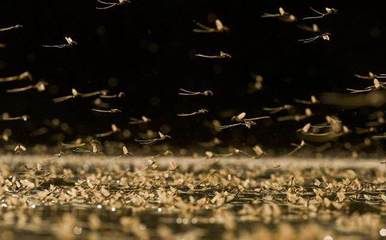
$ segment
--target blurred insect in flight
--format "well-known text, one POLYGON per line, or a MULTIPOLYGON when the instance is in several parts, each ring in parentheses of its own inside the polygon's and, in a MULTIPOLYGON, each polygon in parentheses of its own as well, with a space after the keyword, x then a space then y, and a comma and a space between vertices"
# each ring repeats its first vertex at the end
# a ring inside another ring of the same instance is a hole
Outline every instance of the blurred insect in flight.
POLYGON ((118 2, 108 2, 100 0, 95 1, 101 5, 101 7, 96 7, 97 10, 104 10, 119 6, 124 5, 132 2, 128 0, 118 0, 118 2))
POLYGON ((13 117, 9 115, 11 114, 7 113, 2 113, 0 117, 0 121, 17 121, 19 120, 26 121, 30 118, 29 117, 28 115, 24 115, 13 117))
POLYGON ((280 7, 278 11, 278 13, 265 13, 262 15, 260 16, 263 18, 276 18, 282 21, 287 22, 295 22, 297 19, 294 15, 289 13, 284 10, 284 8, 280 7))
POLYGON ((305 25, 298 25, 298 28, 308 32, 312 32, 315 33, 320 32, 320 29, 318 25, 316 24, 312 24, 311 26, 305 25))
POLYGON ((371 72, 367 72, 369 73, 366 75, 356 74, 354 75, 356 78, 368 80, 381 79, 386 79, 386 74, 375 74, 371 72))
POLYGON ((193 31, 193 32, 198 33, 217 33, 228 32, 230 31, 229 27, 223 25, 223 24, 220 19, 216 19, 215 22, 215 27, 209 27, 197 22, 196 23, 196 24, 198 28, 194 28, 193 31))
POLYGON ((160 136, 155 138, 149 139, 135 139, 135 141, 141 144, 145 144, 145 145, 149 144, 153 144, 157 142, 163 141, 169 139, 170 139, 172 138, 168 135, 161 133, 163 132, 158 132, 158 136, 160 136))
POLYGON ((195 54, 196 57, 204 58, 209 59, 229 59, 233 57, 229 54, 225 52, 221 51, 220 51, 219 55, 213 55, 199 54, 195 54))
POLYGON ((70 37, 65 37, 65 39, 66 43, 62 44, 54 44, 50 45, 50 44, 41 45, 42 47, 49 48, 67 48, 72 47, 77 45, 79 44, 70 37))
POLYGON ((0 32, 4 32, 12 30, 20 29, 23 28, 23 25, 17 24, 12 26, 0 28, 0 32))
POLYGON ((131 125, 135 125, 147 123, 151 122, 151 119, 145 116, 142 116, 140 119, 136 118, 130 118, 129 124, 131 125))
POLYGON ((309 105, 318 104, 319 102, 319 101, 313 94, 310 98, 310 100, 304 100, 298 99, 294 99, 295 102, 301 104, 309 105))
POLYGON ((42 81, 40 81, 35 84, 26 86, 25 87, 10 89, 6 90, 7 93, 13 93, 24 92, 30 90, 35 89, 39 92, 45 91, 48 84, 49 83, 42 81))
POLYGON ((95 136, 98 138, 108 137, 109 136, 116 133, 121 131, 115 124, 111 124, 111 131, 106 132, 97 134, 95 136))
POLYGON ((310 6, 310 10, 317 14, 316 16, 306 17, 303 18, 303 20, 309 20, 318 19, 326 17, 330 15, 336 14, 338 11, 337 9, 333 8, 327 8, 329 7, 324 8, 325 12, 322 12, 315 9, 311 7, 310 6))
POLYGON ((119 113, 123 112, 121 110, 116 108, 106 109, 99 109, 93 108, 90 110, 95 112, 102 113, 109 113, 116 114, 114 113, 119 113))
POLYGON ((108 96, 107 91, 103 92, 101 90, 101 95, 99 97, 104 99, 108 99, 121 98, 125 97, 125 93, 124 92, 120 92, 116 94, 109 95, 108 96))
POLYGON ((214 94, 211 90, 207 90, 200 92, 196 92, 188 90, 181 88, 180 87, 178 94, 178 95, 183 96, 199 96, 197 95, 206 96, 213 96, 214 94))
POLYGON ((272 114, 274 114, 282 111, 286 111, 290 110, 294 108, 294 106, 286 104, 286 105, 281 106, 277 107, 269 108, 267 107, 262 109, 265 111, 267 111, 271 113, 272 114))
POLYGON ((268 119, 270 118, 269 116, 265 116, 252 118, 245 118, 247 113, 243 112, 233 117, 232 116, 231 121, 235 122, 237 122, 233 124, 223 125, 220 126, 220 130, 224 130, 225 129, 234 127, 239 126, 244 126, 248 128, 250 128, 255 125, 256 125, 256 123, 255 121, 264 119, 268 119))
POLYGON ((197 115, 204 114, 208 113, 208 110, 206 109, 200 109, 196 111, 191 113, 183 113, 177 114, 177 116, 182 117, 186 117, 193 116, 197 115))
POLYGON ((12 76, 6 77, 2 77, 0 78, 0 82, 8 82, 17 81, 28 80, 32 80, 32 75, 27 71, 25 72, 24 72, 20 74, 12 76))
POLYGON ((318 40, 330 41, 331 39, 331 33, 326 32, 321 34, 320 34, 313 37, 303 39, 299 39, 298 41, 305 44, 308 43, 314 42, 318 40))

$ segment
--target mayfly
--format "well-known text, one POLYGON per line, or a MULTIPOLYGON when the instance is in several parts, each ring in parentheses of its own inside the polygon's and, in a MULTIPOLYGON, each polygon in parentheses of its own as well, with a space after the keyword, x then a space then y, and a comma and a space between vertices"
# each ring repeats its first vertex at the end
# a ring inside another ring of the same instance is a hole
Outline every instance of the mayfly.
POLYGON ((4 32, 12 30, 20 29, 23 28, 23 25, 17 24, 12 26, 0 28, 0 32, 4 32))
POLYGON ((298 41, 305 44, 317 41, 318 40, 330 41, 331 39, 331 33, 327 32, 320 34, 313 37, 303 39, 299 39, 298 41))
POLYGON ((191 113, 183 113, 177 114, 177 116, 182 117, 186 117, 193 116, 197 115, 204 114, 208 113, 208 110, 206 109, 200 109, 196 111, 191 113))
POLYGON ((318 25, 316 24, 312 24, 311 26, 307 25, 298 25, 298 28, 308 32, 312 32, 315 33, 320 32, 320 29, 318 25))
POLYGON ((268 107, 262 109, 265 111, 271 112, 269 113, 272 114, 278 113, 282 111, 288 111, 294 109, 294 106, 286 104, 285 105, 277 107, 268 108, 268 107))
POLYGON ((220 51, 218 55, 213 55, 199 54, 195 54, 196 57, 204 58, 209 59, 229 59, 233 57, 229 54, 225 52, 221 51, 220 51))
POLYGON ((183 96, 212 96, 214 95, 213 91, 209 90, 206 90, 201 92, 197 91, 198 92, 188 90, 181 88, 180 87, 178 94, 178 95, 183 96))
POLYGON ((373 85, 367 87, 363 89, 357 89, 347 88, 347 90, 351 93, 364 93, 376 90, 385 89, 385 83, 381 82, 376 78, 374 78, 373 81, 373 85))
POLYGON ((158 136, 157 138, 147 139, 135 139, 135 141, 141 144, 146 144, 144 145, 151 144, 152 144, 169 139, 170 139, 172 138, 168 135, 161 133, 163 132, 158 132, 158 136))
POLYGON ((289 121, 301 121, 312 116, 313 116, 312 110, 310 108, 306 108, 304 111, 304 114, 298 114, 292 115, 282 116, 278 118, 277 119, 278 122, 289 121))
POLYGON ((70 37, 65 37, 65 39, 66 43, 62 44, 56 44, 48 45, 50 44, 41 45, 42 47, 49 48, 67 48, 72 47, 77 45, 79 44, 70 37))
POLYGON ((136 118, 130 118, 129 124, 131 125, 135 125, 147 123, 151 122, 151 119, 145 116, 142 116, 140 119, 136 118))
POLYGON ((105 90, 98 91, 87 93, 81 93, 77 91, 77 90, 73 88, 71 91, 71 95, 64 96, 62 97, 55 98, 52 100, 56 103, 62 102, 73 99, 78 97, 85 98, 93 97, 102 95, 103 93, 104 95, 105 90))
POLYGON ((216 19, 215 22, 215 27, 209 27, 197 22, 196 23, 196 24, 198 28, 193 29, 193 32, 200 33, 216 33, 229 32, 229 27, 223 25, 222 21, 220 19, 216 19))
POLYGON ((0 121, 16 121, 21 120, 26 122, 27 120, 28 122, 29 117, 28 115, 24 115, 12 117, 9 113, 2 113, 0 117, 0 121))
POLYGON ((108 99, 121 98, 125 97, 125 93, 124 92, 120 92, 116 94, 113 94, 109 95, 108 96, 107 91, 103 92, 101 90, 101 95, 99 97, 104 99, 108 99))
POLYGON ((260 16, 263 18, 276 18, 282 21, 287 22, 295 22, 297 20, 295 16, 295 15, 289 13, 284 10, 284 8, 280 7, 278 11, 278 13, 265 13, 262 15, 260 16))
POLYGON ((330 15, 336 14, 338 11, 337 9, 333 8, 327 8, 329 7, 324 8, 325 12, 322 12, 315 9, 311 7, 310 6, 310 10, 317 14, 316 16, 306 17, 303 18, 303 20, 307 20, 318 19, 326 17, 330 15))
POLYGON ((298 99, 294 99, 295 102, 300 104, 311 105, 318 104, 319 102, 319 101, 313 94, 310 98, 310 100, 304 100, 298 99))
POLYGON ((386 77, 386 75, 384 74, 375 74, 371 72, 370 72, 366 75, 356 74, 354 75, 356 78, 368 80, 381 79, 385 79, 386 77))
POLYGON ((39 92, 42 92, 46 90, 46 85, 47 87, 48 83, 43 81, 40 81, 33 85, 29 85, 24 87, 11 89, 6 90, 7 93, 15 93, 28 91, 34 89, 35 89, 39 92))
POLYGON ((230 120, 237 123, 225 125, 220 126, 220 130, 224 130, 225 129, 234 127, 239 126, 244 126, 248 128, 250 128, 255 125, 256 125, 256 122, 254 121, 265 119, 269 119, 270 117, 271 116, 266 116, 251 118, 245 118, 247 113, 243 112, 233 117, 230 120))
POLYGON ((121 110, 116 108, 106 109, 99 109, 93 108, 90 110, 95 112, 102 113, 110 113, 114 114, 123 112, 121 110))
POLYGON ((32 80, 32 74, 31 76, 30 72, 26 71, 27 72, 24 72, 20 74, 12 76, 6 77, 0 77, 0 82, 8 82, 17 81, 28 80, 32 80))
POLYGON ((102 6, 100 7, 96 7, 97 10, 104 10, 112 8, 117 6, 124 5, 132 2, 128 0, 118 0, 118 2, 108 2, 100 0, 97 0, 97 4, 98 3, 102 6))
POLYGON ((302 149, 306 144, 304 140, 302 140, 300 144, 290 144, 296 148, 287 154, 289 156, 290 156, 302 149))
POLYGON ((107 137, 113 134, 121 131, 115 124, 111 124, 111 131, 106 132, 97 134, 95 135, 98 139, 99 138, 107 137))

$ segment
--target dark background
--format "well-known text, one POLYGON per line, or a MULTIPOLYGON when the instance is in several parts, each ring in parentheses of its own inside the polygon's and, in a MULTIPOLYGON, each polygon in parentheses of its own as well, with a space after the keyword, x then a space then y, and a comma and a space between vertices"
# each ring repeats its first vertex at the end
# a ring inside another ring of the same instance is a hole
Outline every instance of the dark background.
MULTIPOLYGON (((0 112, 8 112, 13 115, 28 114, 32 117, 30 122, 0 122, 0 131, 9 128, 13 130, 13 141, 25 144, 43 143, 55 145, 60 140, 69 141, 81 136, 91 136, 99 132, 108 131, 113 122, 123 129, 129 129, 132 135, 128 138, 114 137, 110 139, 132 143, 139 133, 151 129, 155 131, 162 130, 174 137, 170 144, 178 146, 194 146, 197 142, 210 141, 215 136, 234 146, 250 146, 260 144, 267 148, 278 150, 287 148, 291 142, 299 142, 294 132, 306 122, 277 123, 273 120, 263 121, 250 130, 239 128, 217 133, 209 127, 211 121, 217 119, 223 123, 229 122, 229 117, 245 110, 249 116, 265 115, 261 108, 293 103, 294 98, 307 99, 312 95, 317 95, 325 91, 343 91, 347 87, 358 88, 363 86, 363 82, 354 78, 352 74, 369 72, 386 73, 386 34, 384 9, 381 1, 268 1, 204 0, 187 1, 179 0, 162 0, 156 1, 134 0, 131 4, 104 11, 95 10, 95 1, 60 0, 38 0, 34 1, 2 0, 0 4, 0 27, 18 24, 24 25, 24 29, 0 33, 0 43, 6 43, 8 48, 0 49, 0 76, 14 75, 27 70, 33 74, 34 81, 43 80, 49 83, 48 92, 38 93, 33 91, 19 94, 9 94, 4 91, 10 87, 25 86, 25 82, 0 84, 0 112), (339 10, 337 15, 314 21, 324 32, 331 32, 332 40, 328 42, 321 41, 305 45, 296 40, 315 35, 296 28, 297 23, 286 23, 271 19, 260 19, 263 12, 276 12, 280 6, 299 17, 313 15, 309 8, 311 3, 314 8, 334 7, 339 10), (70 94, 72 88, 85 92, 108 88, 111 92, 125 91, 127 98, 110 101, 114 107, 122 109, 124 113, 117 115, 96 114, 90 111, 93 102, 86 98, 54 105, 52 98, 70 94), (212 15, 217 16, 232 32, 221 34, 193 34, 194 20, 209 26, 208 18, 212 15), (30 136, 35 130, 48 125, 47 120, 57 118, 69 125, 71 130, 64 133, 60 139, 53 137, 63 131, 50 128, 49 132, 38 137, 30 136), (193 90, 212 89, 215 97, 179 97, 176 91, 181 87, 193 90), (232 60, 208 60, 194 58, 194 53, 216 53, 221 50, 232 54, 232 60), (41 48, 41 44, 62 43, 64 36, 70 36, 80 44, 76 47, 65 49, 41 48), (131 127, 127 124, 129 117, 139 117, 144 114, 154 120, 147 127, 131 127), (185 119, 176 117, 176 113, 195 111, 202 106, 210 110, 208 115, 185 119), (264 77, 263 90, 248 94, 248 84, 254 83, 253 74, 259 74, 264 77)), ((320 106, 314 109, 317 114, 311 121, 323 121, 326 114, 334 114, 344 119, 349 126, 357 124, 374 109, 365 109, 346 111, 325 106, 320 106)))

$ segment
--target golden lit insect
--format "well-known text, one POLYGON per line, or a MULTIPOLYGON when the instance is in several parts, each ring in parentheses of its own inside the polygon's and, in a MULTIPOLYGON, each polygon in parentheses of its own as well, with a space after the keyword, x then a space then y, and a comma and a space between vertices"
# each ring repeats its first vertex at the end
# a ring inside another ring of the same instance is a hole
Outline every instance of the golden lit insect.
POLYGON ((306 108, 304 111, 304 114, 299 114, 283 116, 277 118, 278 123, 279 122, 288 121, 301 121, 314 115, 311 109, 310 108, 306 108))
POLYGON ((255 125, 256 125, 256 123, 255 121, 264 119, 268 119, 271 117, 269 116, 265 116, 250 118, 245 118, 247 113, 243 112, 233 117, 230 120, 237 123, 225 125, 221 125, 219 129, 222 130, 234 127, 241 126, 245 126, 246 128, 250 128, 255 125))
POLYGON ((368 74, 366 75, 356 74, 354 75, 356 78, 368 80, 380 79, 384 79, 386 78, 386 74, 375 74, 372 72, 368 72, 368 74))
POLYGON ((151 122, 151 119, 145 116, 142 116, 140 119, 136 118, 130 118, 129 124, 131 125, 135 125, 147 123, 151 122))
POLYGON ((166 139, 171 139, 171 136, 161 133, 163 132, 158 132, 158 137, 150 139, 135 139, 135 141, 141 144, 147 145, 148 144, 153 144, 158 142, 168 140, 166 139))
POLYGON ((102 138, 107 137, 111 135, 121 131, 122 130, 118 128, 115 124, 111 124, 111 131, 106 132, 97 134, 95 136, 98 138, 102 138))
POLYGON ((23 28, 23 25, 19 24, 17 24, 12 26, 0 28, 0 32, 4 32, 14 30, 23 28))
POLYGON ((306 17, 303 18, 303 20, 309 20, 320 19, 326 17, 330 15, 336 14, 338 11, 337 9, 333 8, 325 7, 324 10, 326 12, 322 12, 315 9, 311 7, 310 6, 310 10, 317 14, 316 16, 306 17))
POLYGON ((0 77, 0 83, 3 82, 21 81, 26 80, 32 80, 32 74, 31 76, 30 72, 26 71, 27 72, 24 72, 20 74, 12 76, 6 77, 0 77))
POLYGON ((24 152, 28 149, 23 145, 21 144, 17 144, 14 149, 14 152, 19 153, 24 152))
POLYGON ((213 55, 199 54, 195 54, 194 56, 202 58, 211 59, 231 59, 232 57, 231 55, 225 52, 221 51, 220 51, 218 55, 213 55))
POLYGON ((370 91, 385 89, 386 85, 386 83, 381 82, 376 78, 374 78, 373 81, 373 85, 367 87, 363 89, 357 89, 347 88, 347 90, 351 93, 361 93, 372 92, 370 91))
POLYGON ((198 33, 219 33, 228 32, 230 31, 229 27, 225 26, 220 19, 216 19, 215 22, 215 27, 209 27, 197 22, 196 23, 196 24, 198 28, 194 28, 193 31, 193 32, 198 33))
POLYGON ((120 92, 116 94, 114 94, 108 95, 107 91, 106 90, 103 90, 99 92, 101 93, 99 97, 103 99, 110 99, 121 98, 125 97, 125 93, 124 92, 120 92))
POLYGON ((206 109, 202 109, 204 108, 200 109, 194 112, 190 113, 181 113, 177 114, 177 116, 182 117, 188 117, 198 115, 204 114, 208 113, 208 110, 206 109))
POLYGON ((303 100, 299 99, 295 99, 293 100, 297 103, 308 105, 312 105, 320 103, 320 102, 313 94, 310 98, 310 100, 303 100))
POLYGON ((198 91, 194 92, 196 91, 185 90, 187 89, 180 88, 178 94, 178 95, 183 96, 200 96, 198 95, 205 96, 212 96, 214 95, 213 91, 209 90, 201 91, 203 92, 198 91))
POLYGON ((287 22, 295 22, 297 20, 296 16, 285 11, 284 8, 280 7, 279 8, 277 13, 265 13, 262 15, 260 16, 263 18, 276 18, 282 21, 287 22))
POLYGON ((318 25, 316 24, 312 24, 311 26, 302 24, 297 26, 299 27, 298 28, 308 32, 312 32, 315 33, 320 32, 320 29, 318 25))
POLYGON ((128 0, 120 0, 113 2, 108 2, 100 0, 97 0, 97 4, 98 3, 102 6, 98 7, 97 5, 96 9, 99 10, 104 10, 119 6, 124 5, 132 2, 128 0))
POLYGON ((330 41, 331 39, 331 33, 327 32, 320 34, 313 37, 303 39, 299 39, 298 41, 305 44, 317 41, 318 40, 330 41))
POLYGON ((27 115, 15 116, 13 117, 8 113, 2 113, 0 117, 0 121, 16 121, 21 120, 26 122, 27 120, 28 122, 29 116, 27 115))
POLYGON ((35 89, 39 92, 45 91, 48 84, 48 83, 44 81, 40 81, 35 84, 26 86, 25 87, 10 89, 6 90, 7 93, 16 93, 23 92, 35 89))
POLYGON ((80 97, 81 98, 86 98, 98 96, 105 94, 106 90, 94 91, 95 92, 85 93, 81 93, 76 90, 77 89, 73 89, 75 88, 71 89, 71 95, 64 96, 62 97, 55 98, 52 100, 56 103, 62 102, 76 98, 80 97))
POLYGON ((62 44, 47 44, 41 45, 42 47, 49 48, 67 48, 72 47, 78 45, 78 43, 71 38, 66 36, 64 39, 65 39, 66 43, 62 44))

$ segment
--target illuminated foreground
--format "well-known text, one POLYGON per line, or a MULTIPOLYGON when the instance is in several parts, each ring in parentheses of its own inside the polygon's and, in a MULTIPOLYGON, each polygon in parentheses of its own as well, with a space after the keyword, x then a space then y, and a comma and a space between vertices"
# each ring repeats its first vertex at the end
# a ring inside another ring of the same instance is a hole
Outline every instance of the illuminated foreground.
POLYGON ((134 158, 77 156, 57 158, 38 156, 2 156, 0 162, 0 239, 98 239, 295 239, 384 239, 380 236, 386 233, 386 166, 377 160, 316 160, 294 159, 216 159, 166 158, 154 159, 143 157, 134 158))

